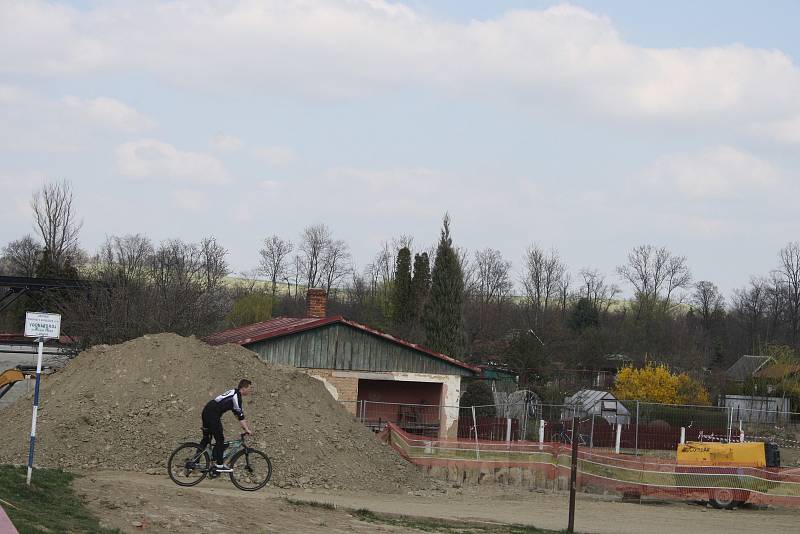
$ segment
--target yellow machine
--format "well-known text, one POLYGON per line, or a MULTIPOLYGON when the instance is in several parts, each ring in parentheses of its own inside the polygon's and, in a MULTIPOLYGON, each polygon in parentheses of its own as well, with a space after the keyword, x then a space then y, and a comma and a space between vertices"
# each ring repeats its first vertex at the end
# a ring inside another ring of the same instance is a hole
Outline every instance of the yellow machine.
POLYGON ((703 475, 731 475, 735 478, 708 477, 708 500, 713 507, 731 509, 746 503, 752 494, 743 480, 738 480, 743 468, 758 468, 770 471, 780 467, 780 451, 775 443, 756 442, 734 443, 700 442, 688 442, 678 445, 676 458, 678 466, 675 473, 690 474, 695 473, 703 475))
POLYGON ((9 369, 0 373, 0 398, 6 394, 16 382, 18 382, 24 379, 26 373, 19 369, 13 368, 14 369, 9 369))
POLYGON ((705 442, 687 442, 678 446, 677 453, 677 465, 749 467, 762 468, 767 466, 766 448, 764 442, 727 443, 705 442))

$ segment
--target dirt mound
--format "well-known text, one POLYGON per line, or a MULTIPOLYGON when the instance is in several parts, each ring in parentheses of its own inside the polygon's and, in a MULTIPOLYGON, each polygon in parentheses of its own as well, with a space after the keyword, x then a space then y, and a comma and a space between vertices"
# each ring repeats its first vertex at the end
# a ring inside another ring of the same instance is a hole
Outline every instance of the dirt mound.
MULTIPOLYGON (((36 465, 81 469, 157 470, 163 474, 166 458, 178 442, 200 440, 200 411, 211 397, 235 386, 243 376, 254 382, 254 392, 244 399, 244 410, 254 430, 253 445, 266 451, 273 460, 274 484, 281 486, 310 486, 390 492, 427 487, 429 480, 380 441, 336 402, 320 382, 295 369, 265 364, 250 351, 234 345, 212 347, 196 339, 170 334, 149 335, 116 346, 98 346, 84 352, 43 384, 39 417, 36 465)), ((3 412, 3 426, 0 435, 0 462, 20 464, 27 462, 31 401, 23 399, 3 412)), ((239 424, 230 413, 223 418, 228 440, 238 435, 239 424)))

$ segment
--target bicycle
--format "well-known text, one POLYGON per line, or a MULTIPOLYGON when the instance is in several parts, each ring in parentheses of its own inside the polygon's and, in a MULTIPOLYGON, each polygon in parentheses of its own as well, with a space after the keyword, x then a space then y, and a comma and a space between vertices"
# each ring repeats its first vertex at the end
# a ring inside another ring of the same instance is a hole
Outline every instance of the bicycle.
MULTIPOLYGON (((572 433, 571 429, 562 429, 557 432, 553 434, 553 441, 557 441, 566 444, 572 444, 572 433)), ((578 444, 584 446, 588 445, 587 436, 581 433, 577 433, 578 444)))
MULTIPOLYGON (((228 461, 231 468, 230 477, 231 482, 238 488, 245 491, 255 491, 265 486, 270 480, 272 473, 272 464, 268 456, 264 453, 247 445, 245 439, 248 434, 242 433, 239 439, 225 442, 226 447, 223 456, 223 461, 228 461)), ((199 483, 207 477, 211 479, 221 476, 212 465, 213 449, 211 443, 203 450, 198 443, 186 442, 178 446, 169 457, 167 464, 168 473, 173 482, 180 486, 193 486, 199 483)))

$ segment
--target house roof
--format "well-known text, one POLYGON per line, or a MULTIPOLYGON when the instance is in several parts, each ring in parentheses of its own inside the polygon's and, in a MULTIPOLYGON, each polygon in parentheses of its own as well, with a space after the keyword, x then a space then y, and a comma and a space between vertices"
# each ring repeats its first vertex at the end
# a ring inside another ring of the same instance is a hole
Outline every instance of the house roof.
POLYGON ((243 326, 215 333, 203 338, 205 342, 211 345, 219 345, 227 343, 232 343, 244 346, 258 342, 283 336, 292 335, 312 329, 334 324, 343 324, 364 332, 448 363, 452 365, 466 369, 476 374, 480 373, 480 369, 461 361, 383 332, 340 316, 331 316, 323 318, 298 318, 280 317, 266 321, 243 326))
POLYGON ((765 366, 754 374, 755 377, 769 379, 780 379, 798 374, 800 371, 800 364, 790 364, 786 363, 780 364, 776 363, 776 364, 765 366))
MULTIPOLYGON (((571 405, 578 406, 583 409, 591 409, 599 406, 599 402, 604 400, 615 401, 619 401, 612 393, 605 391, 586 389, 582 389, 565 399, 565 405, 571 405)), ((628 410, 623 406, 621 402, 617 402, 617 412, 621 414, 629 414, 628 410)))
POLYGON ((725 373, 728 378, 735 381, 744 381, 751 377, 769 362, 775 360, 770 356, 744 355, 736 361, 725 373))

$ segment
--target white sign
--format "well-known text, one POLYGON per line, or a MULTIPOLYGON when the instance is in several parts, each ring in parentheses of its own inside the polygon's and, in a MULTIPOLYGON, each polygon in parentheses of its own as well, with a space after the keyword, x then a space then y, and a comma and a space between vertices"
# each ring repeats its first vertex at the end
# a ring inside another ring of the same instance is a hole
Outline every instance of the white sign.
POLYGON ((44 338, 53 338, 58 339, 60 335, 61 314, 52 314, 32 312, 26 312, 25 333, 25 337, 44 338))

